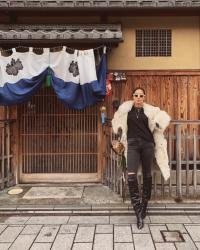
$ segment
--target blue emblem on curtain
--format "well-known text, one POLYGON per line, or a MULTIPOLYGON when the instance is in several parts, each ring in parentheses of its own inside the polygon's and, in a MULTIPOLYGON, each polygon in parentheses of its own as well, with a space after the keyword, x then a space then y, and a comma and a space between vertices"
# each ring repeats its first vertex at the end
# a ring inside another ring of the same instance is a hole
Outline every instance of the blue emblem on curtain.
POLYGON ((58 98, 63 102, 66 107, 77 109, 82 109, 88 106, 95 104, 98 100, 103 98, 106 94, 106 56, 104 53, 96 70, 93 50, 77 51, 73 54, 68 54, 64 47, 61 52, 50 52, 49 49, 45 49, 43 55, 36 55, 30 48, 29 52, 23 53, 18 53, 13 48, 13 53, 11 56, 7 57, 0 56, 0 105, 11 105, 21 103, 30 100, 31 98, 44 83, 47 78, 54 89, 58 98))

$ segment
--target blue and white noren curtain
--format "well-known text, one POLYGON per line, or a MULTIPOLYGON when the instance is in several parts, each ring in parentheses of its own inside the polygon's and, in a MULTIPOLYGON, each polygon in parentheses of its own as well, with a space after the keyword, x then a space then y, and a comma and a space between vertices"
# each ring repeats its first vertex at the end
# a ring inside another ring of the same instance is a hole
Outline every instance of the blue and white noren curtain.
POLYGON ((31 48, 25 53, 16 52, 14 48, 12 55, 7 57, 0 55, 0 105, 8 105, 17 104, 29 100, 43 84, 48 74, 51 74, 52 85, 59 99, 64 102, 65 106, 77 109, 82 109, 90 105, 95 104, 98 100, 106 95, 106 54, 102 55, 100 63, 96 69, 93 49, 80 51, 75 50, 74 54, 70 54, 66 52, 66 47, 63 47, 62 51, 56 52, 50 52, 49 49, 44 49, 44 53, 40 55, 35 54, 31 48))

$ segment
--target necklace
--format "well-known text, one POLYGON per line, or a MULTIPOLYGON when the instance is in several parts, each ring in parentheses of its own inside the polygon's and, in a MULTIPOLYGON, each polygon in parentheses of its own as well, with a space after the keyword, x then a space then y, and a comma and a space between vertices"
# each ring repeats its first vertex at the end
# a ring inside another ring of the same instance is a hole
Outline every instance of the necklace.
POLYGON ((142 109, 138 108, 135 108, 135 110, 136 118, 139 119, 140 111, 142 109))

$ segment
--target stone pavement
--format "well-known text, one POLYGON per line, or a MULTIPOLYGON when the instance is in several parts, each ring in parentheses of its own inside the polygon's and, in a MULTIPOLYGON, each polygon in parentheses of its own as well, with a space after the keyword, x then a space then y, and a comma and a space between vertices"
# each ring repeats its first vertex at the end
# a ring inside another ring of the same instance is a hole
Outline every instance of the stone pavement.
POLYGON ((160 250, 162 249, 169 250, 176 249, 185 250, 200 249, 200 215, 149 215, 145 220, 145 226, 142 230, 138 230, 136 226, 136 220, 134 214, 128 215, 111 215, 91 216, 81 215, 63 216, 59 215, 49 216, 46 215, 42 216, 0 216, 0 250, 10 249, 11 250, 45 250, 49 249, 56 250, 131 250, 141 250, 145 249, 149 250, 156 249, 160 250))
POLYGON ((148 215, 145 221, 145 226, 142 230, 138 230, 136 226, 136 221, 130 201, 123 203, 122 198, 101 184, 67 185, 20 185, 0 191, 0 250, 8 249, 15 250, 44 250, 48 249, 59 250, 129 250, 133 249, 137 250, 165 249, 183 249, 187 250, 194 249, 200 249, 200 200, 186 200, 181 203, 176 203, 173 199, 167 200, 150 200, 148 208, 148 215), (17 195, 18 188, 22 188, 22 192, 17 195))

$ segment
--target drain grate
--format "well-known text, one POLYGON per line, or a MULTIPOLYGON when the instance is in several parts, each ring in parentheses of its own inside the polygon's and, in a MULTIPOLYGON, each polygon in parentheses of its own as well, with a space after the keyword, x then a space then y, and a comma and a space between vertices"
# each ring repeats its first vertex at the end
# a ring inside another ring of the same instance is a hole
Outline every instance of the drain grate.
POLYGON ((178 230, 172 231, 168 231, 162 230, 160 231, 162 236, 164 240, 164 242, 185 242, 184 237, 183 239, 182 233, 178 230))

